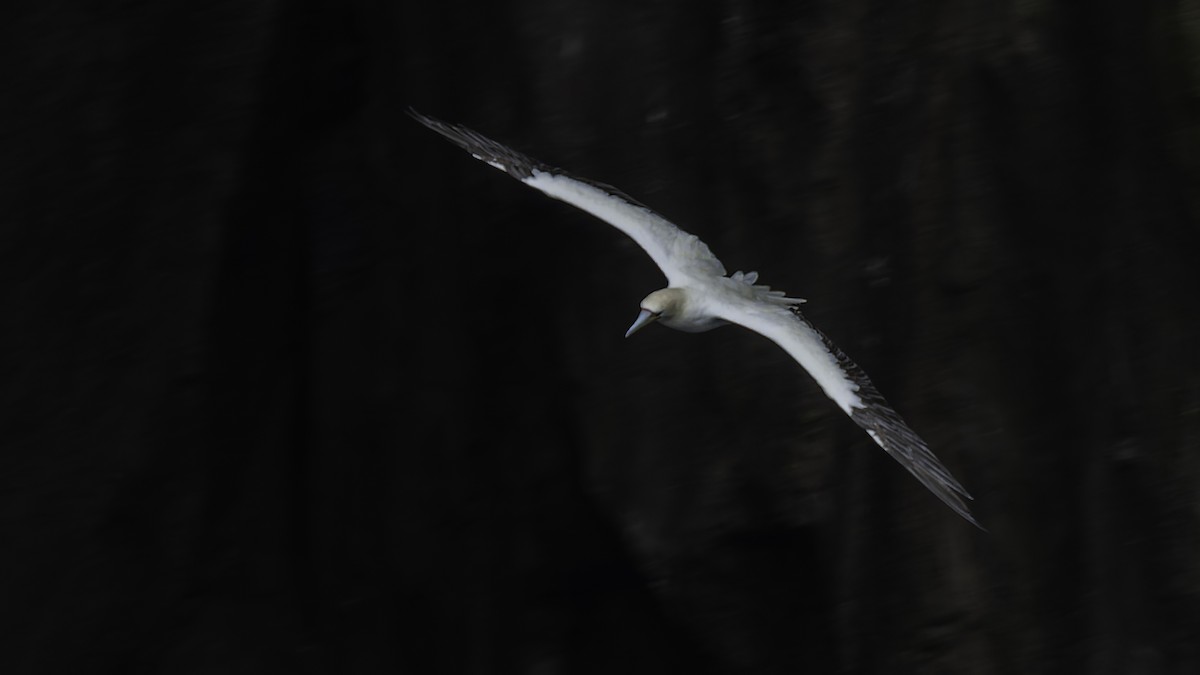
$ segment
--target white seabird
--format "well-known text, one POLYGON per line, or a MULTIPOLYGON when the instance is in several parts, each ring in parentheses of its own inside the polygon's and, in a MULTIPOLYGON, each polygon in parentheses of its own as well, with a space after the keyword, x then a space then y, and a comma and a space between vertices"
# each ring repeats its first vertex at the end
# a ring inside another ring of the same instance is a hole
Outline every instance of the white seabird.
POLYGON ((641 302, 639 315, 626 334, 626 338, 653 321, 686 332, 703 332, 732 322, 763 335, 779 345, 809 373, 828 396, 879 445, 960 516, 981 529, 963 499, 973 499, 922 440, 888 404, 861 369, 802 315, 798 306, 805 301, 757 284, 757 272, 727 274, 723 265, 699 238, 686 232, 613 187, 574 176, 526 156, 465 127, 449 124, 409 109, 410 116, 479 159, 543 193, 581 209, 618 228, 641 246, 666 275, 668 287, 651 293, 641 302))

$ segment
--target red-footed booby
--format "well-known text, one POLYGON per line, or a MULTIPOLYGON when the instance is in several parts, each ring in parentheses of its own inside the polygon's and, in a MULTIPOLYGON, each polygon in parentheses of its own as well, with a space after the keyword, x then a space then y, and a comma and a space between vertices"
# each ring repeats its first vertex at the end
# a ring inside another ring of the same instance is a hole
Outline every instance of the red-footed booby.
POLYGON ((551 197, 573 205, 618 228, 642 247, 665 274, 669 287, 650 293, 641 303, 638 317, 626 333, 627 337, 653 322, 686 332, 704 332, 732 322, 763 335, 781 347, 808 372, 827 395, 882 448, 960 516, 981 529, 963 499, 973 499, 923 441, 888 404, 863 371, 798 311, 804 301, 755 283, 758 275, 754 272, 729 274, 705 243, 611 186, 574 176, 526 156, 465 127, 448 123, 408 110, 412 117, 480 160, 551 197))

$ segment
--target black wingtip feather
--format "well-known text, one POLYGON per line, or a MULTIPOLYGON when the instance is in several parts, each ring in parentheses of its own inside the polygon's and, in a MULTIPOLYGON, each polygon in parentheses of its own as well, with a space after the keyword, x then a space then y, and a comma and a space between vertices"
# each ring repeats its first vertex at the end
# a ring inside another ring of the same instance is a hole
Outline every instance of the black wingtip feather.
POLYGON ((564 176, 596 188, 611 196, 648 211, 653 211, 648 206, 614 186, 606 183, 570 174, 564 170, 544 163, 512 149, 462 125, 452 124, 423 114, 410 107, 406 111, 409 116, 474 156, 485 161, 499 163, 508 174, 520 180, 533 176, 534 169, 542 173, 564 176))
POLYGON ((410 107, 406 112, 415 120, 432 130, 479 159, 501 165, 506 172, 519 180, 531 177, 534 169, 553 171, 551 167, 545 166, 533 159, 486 137, 464 126, 451 124, 423 114, 410 107))
POLYGON ((916 434, 878 391, 864 371, 801 313, 798 308, 792 308, 793 313, 820 337, 825 347, 836 359, 840 368, 858 387, 857 394, 864 407, 852 409, 850 416, 860 427, 874 434, 877 443, 912 474, 923 485, 960 516, 982 531, 987 531, 972 515, 965 501, 974 499, 929 448, 922 438, 916 434))

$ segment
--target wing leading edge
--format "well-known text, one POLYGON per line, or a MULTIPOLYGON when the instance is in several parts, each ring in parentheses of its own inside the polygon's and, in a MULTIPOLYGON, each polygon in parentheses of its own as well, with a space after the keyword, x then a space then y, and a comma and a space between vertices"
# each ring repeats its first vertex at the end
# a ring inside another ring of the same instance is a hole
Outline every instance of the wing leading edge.
POLYGON ((723 318, 761 334, 775 342, 805 368, 830 398, 882 448, 956 513, 980 529, 984 529, 974 518, 965 501, 973 498, 933 453, 923 439, 914 432, 878 391, 864 371, 826 336, 810 323, 797 307, 785 308, 752 305, 745 307, 724 307, 723 318))
POLYGON ((551 197, 570 204, 610 224, 629 236, 642 247, 663 272, 671 286, 683 285, 691 280, 708 276, 724 276, 727 270, 698 237, 686 232, 639 202, 611 186, 578 177, 529 157, 463 126, 450 124, 421 114, 410 108, 409 113, 416 120, 477 158, 551 197))

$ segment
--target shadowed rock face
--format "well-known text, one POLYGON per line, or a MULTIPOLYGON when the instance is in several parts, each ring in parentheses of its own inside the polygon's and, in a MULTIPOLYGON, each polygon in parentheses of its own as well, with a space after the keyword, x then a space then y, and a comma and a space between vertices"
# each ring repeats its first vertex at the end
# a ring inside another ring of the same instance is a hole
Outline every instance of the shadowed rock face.
POLYGON ((0 672, 665 673, 791 672, 1152 673, 1199 670, 1200 368, 1197 70, 1200 35, 1183 5, 1043 3, 658 3, 646 9, 534 2, 422 8, 310 2, 215 2, 185 13, 150 7, 6 9, 0 127, 0 543, 0 672), (689 336, 652 327, 625 341, 621 332, 661 276, 630 240, 458 153, 402 115, 406 105, 473 127, 542 160, 617 186, 703 238, 731 269, 758 269, 764 282, 810 300, 805 314, 849 354, 970 491, 985 535, 959 520, 856 429, 776 346, 735 327, 689 336))

